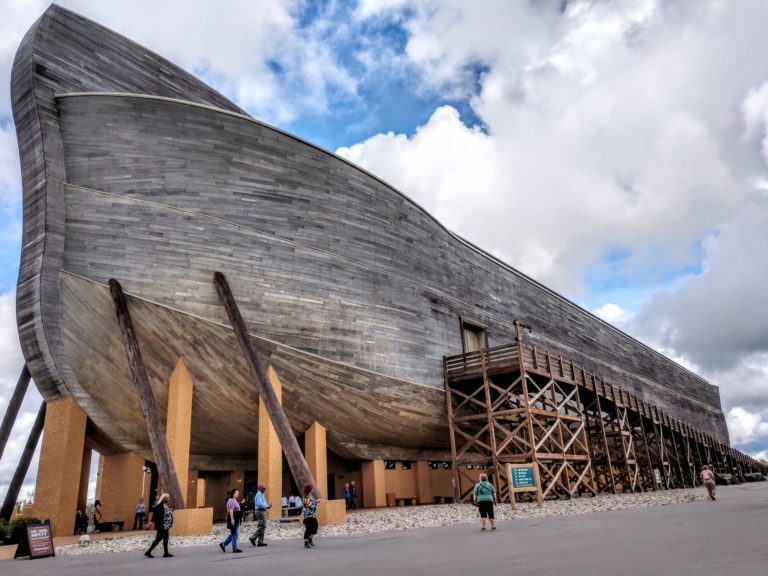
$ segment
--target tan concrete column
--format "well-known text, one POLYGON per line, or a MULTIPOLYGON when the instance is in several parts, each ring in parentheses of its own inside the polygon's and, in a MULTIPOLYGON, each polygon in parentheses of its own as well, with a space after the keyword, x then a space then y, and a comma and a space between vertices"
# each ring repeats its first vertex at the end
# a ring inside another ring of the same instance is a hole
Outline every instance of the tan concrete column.
MULTIPOLYGON (((193 391, 193 380, 183 360, 180 357, 170 378, 166 426, 166 435, 171 455, 182 492, 186 497, 189 481, 189 458, 191 434, 192 403, 193 391)), ((179 503, 173 503, 174 507, 182 508, 179 503)))
POLYGON ((417 461, 415 464, 416 486, 417 499, 419 504, 427 504, 433 502, 433 498, 429 465, 428 461, 417 461))
MULTIPOLYGON (((144 459, 134 453, 127 452, 111 455, 102 455, 100 459, 99 488, 97 499, 101 500, 103 516, 102 522, 119 521, 124 522, 124 530, 130 530, 133 524, 136 506, 141 496, 143 473, 144 459)), ((151 503, 145 502, 147 509, 151 508, 151 503)))
MULTIPOLYGON (((282 477, 282 448, 276 432, 269 418, 267 410, 262 398, 259 398, 259 411, 258 420, 259 424, 258 439, 258 483, 267 486, 266 498, 273 506, 267 513, 268 518, 281 518, 282 477)), ((267 371, 267 376, 276 394, 278 401, 281 401, 281 385, 278 375, 270 365, 267 371)))
POLYGON ((72 535, 74 531, 74 523, 80 489, 84 450, 87 417, 74 398, 69 397, 47 403, 42 443, 35 490, 34 507, 35 514, 39 519, 51 519, 54 537, 72 535))
POLYGON ((373 508, 386 506, 386 498, 385 494, 386 490, 385 473, 384 460, 375 460, 362 463, 362 488, 363 504, 365 508, 373 508))
POLYGON ((92 454, 92 450, 88 447, 84 447, 83 451, 79 489, 78 495, 77 510, 84 512, 87 504, 87 496, 90 472, 90 466, 92 454))
MULTIPOLYGON (((328 495, 327 476, 327 456, 326 429, 316 421, 305 431, 305 455, 308 466, 314 477, 317 484, 317 488, 323 499, 327 499, 328 495)), ((304 487, 299 487, 300 490, 304 487)))
POLYGON ((197 486, 196 503, 197 507, 206 507, 206 479, 199 477, 197 480, 197 486))

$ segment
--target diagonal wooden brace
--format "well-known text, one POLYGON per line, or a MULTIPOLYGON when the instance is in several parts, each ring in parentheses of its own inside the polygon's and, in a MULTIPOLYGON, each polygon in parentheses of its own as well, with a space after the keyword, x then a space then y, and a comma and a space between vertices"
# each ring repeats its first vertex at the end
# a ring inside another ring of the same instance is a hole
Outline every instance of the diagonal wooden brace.
POLYGON ((295 435, 291 428, 287 418, 252 344, 249 333, 225 276, 220 272, 215 272, 213 279, 220 298, 225 308, 231 324, 249 366, 256 379, 257 387, 281 445, 295 482, 300 489, 308 482, 312 484, 315 497, 320 497, 315 480, 302 453, 295 435))
POLYGON ((114 279, 110 279, 109 284, 112 297, 114 303, 118 322, 128 356, 132 377, 146 425, 162 488, 170 496, 172 506, 177 509, 183 509, 185 505, 183 494, 178 479, 168 445, 164 427, 160 418, 152 391, 139 345, 127 306, 126 299, 119 282, 114 279))

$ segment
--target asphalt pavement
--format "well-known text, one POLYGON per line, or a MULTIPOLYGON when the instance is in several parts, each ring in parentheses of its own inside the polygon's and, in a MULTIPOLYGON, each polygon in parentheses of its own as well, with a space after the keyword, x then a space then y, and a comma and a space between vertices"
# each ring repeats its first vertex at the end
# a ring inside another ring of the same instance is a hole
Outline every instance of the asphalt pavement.
POLYGON ((322 526, 316 539, 317 549, 305 550, 301 539, 270 541, 268 547, 254 548, 244 539, 243 554, 222 553, 218 547, 171 548, 174 558, 143 558, 142 551, 0 562, 0 575, 51 574, 57 576, 86 576, 163 574, 185 576, 203 576, 225 574, 246 574, 335 576, 352 575, 376 576, 393 574, 455 576, 463 575, 576 576, 768 576, 768 482, 728 487, 718 487, 718 500, 572 516, 499 522, 497 532, 481 532, 479 524, 385 532, 323 539, 322 526))

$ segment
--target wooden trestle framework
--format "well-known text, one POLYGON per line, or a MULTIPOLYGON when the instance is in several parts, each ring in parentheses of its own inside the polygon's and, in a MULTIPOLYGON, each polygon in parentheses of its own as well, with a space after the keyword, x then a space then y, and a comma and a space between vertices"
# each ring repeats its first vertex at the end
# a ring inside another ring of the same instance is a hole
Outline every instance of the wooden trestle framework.
MULTIPOLYGON (((543 498, 566 498, 608 492, 630 492, 698 486, 698 473, 706 463, 720 473, 742 474, 761 471, 761 465, 753 459, 578 366, 571 361, 523 341, 518 323, 516 343, 444 358, 446 394, 456 492, 460 500, 468 500, 477 478, 477 469, 483 469, 500 489, 500 497, 505 501, 510 495, 504 466, 509 463, 538 463, 543 498)), ((532 496, 517 493, 518 499, 532 496)))

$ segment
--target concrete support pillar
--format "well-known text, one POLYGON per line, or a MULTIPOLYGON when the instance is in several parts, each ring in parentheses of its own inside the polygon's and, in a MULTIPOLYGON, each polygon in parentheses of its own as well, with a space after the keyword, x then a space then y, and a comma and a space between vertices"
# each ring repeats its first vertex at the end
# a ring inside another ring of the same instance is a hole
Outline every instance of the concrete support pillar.
MULTIPOLYGON (((258 483, 267 485, 266 499, 274 505, 267 513, 268 518, 281 518, 282 474, 282 450, 279 438, 270 419, 263 398, 259 397, 259 413, 258 420, 259 424, 258 441, 258 483)), ((278 375, 270 365, 267 371, 267 377, 273 388, 278 401, 281 402, 281 385, 278 375)))
POLYGON ((197 507, 206 507, 206 478, 198 477, 196 485, 196 503, 197 507))
POLYGON ((74 398, 69 397, 47 403, 43 436, 35 492, 34 510, 37 517, 51 520, 54 537, 72 535, 74 531, 74 522, 78 502, 83 461, 87 417, 74 398))
POLYGON ((185 496, 185 500, 186 508, 190 509, 194 509, 198 507, 197 500, 197 484, 198 480, 197 475, 197 471, 191 470, 189 472, 189 479, 185 496))
POLYGON ((81 472, 77 505, 77 510, 84 512, 87 504, 87 495, 89 482, 91 458, 92 458, 92 450, 88 447, 84 447, 83 452, 81 468, 81 472))
MULTIPOLYGON (((166 426, 166 437, 169 451, 176 473, 182 497, 188 500, 191 492, 195 500, 189 504, 172 502, 173 507, 186 509, 177 509, 174 514, 174 534, 186 536, 208 534, 212 528, 213 516, 213 508, 202 508, 197 501, 197 490, 194 483, 190 483, 190 471, 189 467, 191 435, 193 389, 194 385, 193 380, 182 358, 179 359, 170 377, 166 426)), ((242 476, 241 472, 239 487, 242 493, 242 476)))
MULTIPOLYGON (((305 457, 310 470, 315 478, 318 490, 323 498, 327 499, 328 492, 327 488, 327 457, 326 428, 317 422, 314 422, 305 433, 305 457)), ((300 491, 304 487, 299 487, 300 491)))
POLYGON ((427 461, 417 461, 415 464, 416 488, 417 499, 419 504, 428 504, 433 502, 433 497, 429 464, 427 461))
MULTIPOLYGON (((133 524, 136 506, 141 496, 143 473, 144 459, 130 452, 125 452, 120 454, 102 455, 100 459, 99 487, 97 498, 102 502, 103 522, 118 521, 124 522, 124 530, 130 530, 133 524)), ((147 509, 151 507, 152 502, 145 502, 147 509)))
POLYGON ((363 504, 365 508, 376 508, 386 506, 386 494, 385 469, 383 460, 375 460, 362 463, 362 480, 363 504))
MULTIPOLYGON (((187 494, 189 482, 189 458, 191 435, 193 380, 183 360, 180 357, 170 378, 166 426, 166 436, 169 449, 183 496, 187 494)), ((182 504, 174 502, 172 506, 181 508, 182 504)))

